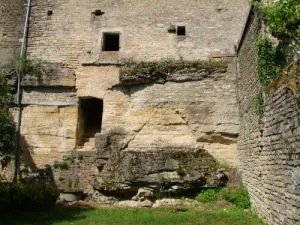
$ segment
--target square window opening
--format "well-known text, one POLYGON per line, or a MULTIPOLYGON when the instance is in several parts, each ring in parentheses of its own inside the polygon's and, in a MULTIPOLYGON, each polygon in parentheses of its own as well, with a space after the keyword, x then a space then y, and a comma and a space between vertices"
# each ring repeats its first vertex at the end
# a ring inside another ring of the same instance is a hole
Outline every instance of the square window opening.
POLYGON ((177 29, 177 36, 185 36, 186 34, 186 30, 185 26, 178 26, 177 29))
POLYGON ((120 47, 120 34, 118 33, 103 33, 103 43, 102 50, 105 51, 119 51, 120 47))

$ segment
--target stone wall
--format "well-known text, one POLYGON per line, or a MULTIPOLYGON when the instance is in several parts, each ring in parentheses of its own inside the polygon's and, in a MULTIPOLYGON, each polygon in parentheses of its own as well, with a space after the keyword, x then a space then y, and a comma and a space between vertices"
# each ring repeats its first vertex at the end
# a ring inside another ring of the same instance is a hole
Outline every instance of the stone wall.
POLYGON ((267 92, 265 98, 265 113, 260 117, 255 111, 255 99, 258 94, 259 86, 255 53, 255 47, 256 39, 261 29, 261 24, 257 15, 252 13, 250 22, 247 28, 245 37, 242 41, 240 50, 238 56, 238 64, 239 70, 237 79, 238 83, 237 87, 240 115, 240 134, 238 144, 238 149, 241 161, 241 168, 243 176, 243 182, 247 186, 250 193, 253 206, 262 218, 272 225, 286 225, 299 224, 300 220, 300 197, 300 171, 299 150, 300 144, 299 121, 300 116, 298 103, 295 97, 283 82, 277 87, 271 91, 267 92))
MULTIPOLYGON (((236 63, 232 61, 224 62, 225 70, 218 71, 216 62, 209 62, 214 69, 209 68, 193 69, 184 73, 186 80, 168 81, 164 83, 156 82, 145 84, 140 78, 140 74, 132 74, 130 81, 135 84, 122 86, 122 81, 118 81, 118 69, 112 66, 102 67, 93 66, 84 68, 78 75, 78 93, 103 99, 104 104, 103 119, 103 129, 101 133, 96 134, 95 141, 97 151, 92 152, 74 151, 72 160, 64 160, 71 167, 67 170, 55 169, 55 176, 59 188, 66 191, 73 192, 79 191, 89 194, 96 190, 109 195, 133 195, 139 188, 144 187, 159 189, 160 178, 166 179, 172 187, 174 192, 188 191, 198 189, 202 186, 216 186, 223 185, 227 181, 223 170, 229 166, 239 166, 236 145, 238 133, 238 114, 235 96, 235 85, 236 63), (94 83, 86 82, 93 79, 94 83), (111 74, 105 79, 107 73, 111 74), (143 82, 139 85, 136 81, 143 82)), ((176 73, 168 76, 175 78, 176 73)))
POLYGON ((80 63, 121 59, 146 60, 152 61, 166 58, 190 60, 202 58, 206 59, 212 56, 234 54, 234 46, 242 28, 243 20, 248 4, 247 0, 225 0, 221 1, 217 0, 210 1, 204 0, 197 1, 189 0, 183 2, 179 0, 170 2, 166 0, 138 1, 131 0, 119 1, 104 0, 72 1, 66 1, 57 0, 53 1, 33 0, 29 34, 28 53, 32 56, 54 63, 61 62, 66 64, 68 68, 78 67, 80 63), (102 38, 102 32, 121 32, 121 47, 119 52, 101 52, 102 38), (181 25, 186 26, 186 36, 179 37, 173 33, 169 33, 168 28, 172 25, 181 25), (92 13, 96 10, 100 10, 105 14, 98 16, 92 13), (51 16, 48 11, 52 12, 51 16))
POLYGON ((235 76, 236 70, 234 62, 225 63, 225 70, 206 73, 204 69, 192 73, 186 72, 183 76, 187 80, 169 81, 164 84, 159 83, 127 85, 123 86, 119 79, 119 68, 114 66, 104 66, 100 67, 92 66, 84 67, 76 73, 76 93, 69 89, 53 88, 50 94, 49 88, 33 87, 24 88, 23 102, 26 106, 23 111, 23 120, 21 130, 22 134, 31 150, 34 161, 39 162, 38 165, 51 164, 56 160, 61 159, 62 155, 69 151, 74 150, 78 141, 78 137, 75 132, 80 132, 78 113, 78 99, 89 97, 102 99, 104 104, 101 134, 107 134, 116 127, 120 127, 132 138, 127 146, 129 151, 158 151, 163 148, 204 149, 221 163, 235 166, 239 165, 236 149, 236 142, 238 134, 238 114, 235 96, 235 76), (53 152, 60 152, 61 156, 56 153, 55 157, 47 157, 53 152), (61 110, 70 112, 61 116, 61 110), (47 143, 54 143, 50 147, 46 148, 47 143))
MULTIPOLYGON (((168 148, 185 149, 191 153, 199 149, 206 151, 221 163, 237 166, 239 162, 237 158, 236 141, 238 135, 237 108, 235 97, 235 63, 226 64, 225 71, 213 70, 209 72, 198 70, 175 73, 162 83, 156 82, 123 84, 119 67, 129 62, 144 61, 159 61, 163 59, 189 61, 201 59, 221 59, 234 55, 234 47, 241 29, 248 1, 232 0, 195 1, 191 0, 183 1, 178 0, 170 2, 166 0, 140 1, 127 0, 123 1, 99 0, 80 1, 56 0, 52 1, 32 0, 27 52, 29 58, 38 58, 45 67, 45 72, 39 79, 30 74, 26 74, 22 83, 24 88, 21 132, 23 139, 22 149, 28 156, 25 161, 39 167, 61 159, 64 154, 68 154, 77 147, 79 137, 83 136, 79 107, 81 99, 92 97, 103 100, 104 104, 102 130, 104 136, 116 127, 122 128, 129 138, 127 147, 129 152, 157 151, 168 148), (116 52, 102 52, 103 36, 105 32, 120 33, 120 50, 116 52), (186 26, 186 36, 177 36, 175 26, 186 26)), ((12 36, 14 41, 20 39, 12 29, 8 35, 12 36)), ((15 21, 15 17, 9 17, 6 23, 15 21)), ((8 58, 10 54, 0 53, 8 58)), ((14 10, 18 8, 9 3, 14 10)), ((24 24, 18 21, 17 25, 24 24)), ((0 21, 5 20, 1 16, 0 21)))
POLYGON ((23 113, 21 130, 22 136, 22 141, 21 145, 23 153, 22 155, 24 164, 35 167, 47 164, 53 165, 54 161, 60 159, 64 153, 74 150, 76 142, 76 128, 78 117, 78 111, 77 106, 46 106, 31 105, 23 107, 22 114, 23 113))
POLYGON ((7 61, 13 57, 20 55, 19 48, 21 45, 20 39, 22 39, 24 23, 25 21, 25 10, 26 0, 1 0, 0 3, 0 67, 2 67, 7 61))

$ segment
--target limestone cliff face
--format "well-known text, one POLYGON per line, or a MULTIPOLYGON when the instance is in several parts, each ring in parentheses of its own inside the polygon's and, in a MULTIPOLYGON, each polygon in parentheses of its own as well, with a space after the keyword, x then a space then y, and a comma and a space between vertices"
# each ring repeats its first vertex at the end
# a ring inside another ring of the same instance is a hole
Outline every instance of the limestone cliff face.
POLYGON ((104 104, 102 132, 95 135, 95 146, 98 151, 90 152, 82 150, 73 153, 77 159, 78 155, 83 158, 70 164, 70 170, 54 170, 58 185, 63 190, 84 191, 96 189, 105 192, 131 193, 142 187, 159 188, 160 178, 167 179, 170 185, 182 190, 187 190, 203 186, 214 186, 223 185, 226 181, 225 175, 218 171, 225 164, 233 166, 239 166, 236 149, 236 143, 238 135, 238 114, 235 96, 235 63, 225 63, 221 70, 217 68, 188 71, 184 74, 185 79, 167 81, 177 75, 169 74, 167 79, 153 79, 150 84, 148 79, 141 79, 140 74, 135 81, 134 76, 130 76, 130 83, 125 79, 119 79, 119 68, 110 67, 86 67, 77 72, 77 94, 81 96, 93 96, 103 99, 104 104))

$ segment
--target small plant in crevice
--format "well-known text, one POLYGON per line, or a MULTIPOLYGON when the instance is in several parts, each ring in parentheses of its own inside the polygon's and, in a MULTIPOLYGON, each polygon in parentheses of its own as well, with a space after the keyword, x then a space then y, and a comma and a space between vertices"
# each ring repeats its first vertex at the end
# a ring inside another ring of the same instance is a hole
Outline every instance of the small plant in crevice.
POLYGON ((167 191, 171 186, 171 181, 169 179, 162 176, 161 178, 160 176, 159 184, 160 190, 165 191, 167 191))
POLYGON ((292 157, 294 153, 294 149, 290 148, 288 150, 288 154, 289 160, 292 160, 292 157))
POLYGON ((159 198, 164 197, 162 198, 166 197, 170 197, 170 194, 169 189, 171 188, 172 184, 170 180, 168 180, 170 179, 164 176, 165 175, 160 175, 158 179, 159 179, 158 182, 159 193, 157 194, 159 194, 159 198), (162 193, 162 197, 161 195, 162 193))
POLYGON ((55 161, 53 165, 53 166, 55 169, 68 170, 70 167, 68 163, 64 161, 63 162, 55 161))
POLYGON ((261 89, 258 94, 256 96, 254 100, 254 109, 256 114, 259 115, 263 115, 263 114, 265 110, 265 103, 264 99, 263 92, 261 89))

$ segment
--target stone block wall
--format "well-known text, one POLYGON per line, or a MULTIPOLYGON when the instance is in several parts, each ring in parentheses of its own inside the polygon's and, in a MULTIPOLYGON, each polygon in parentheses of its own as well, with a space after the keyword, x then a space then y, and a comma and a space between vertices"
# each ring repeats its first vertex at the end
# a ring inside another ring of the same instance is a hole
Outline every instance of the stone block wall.
POLYGON ((24 23, 25 21, 25 10, 26 0, 1 0, 0 3, 0 67, 4 66, 8 60, 14 57, 19 56, 20 52, 19 51, 21 44, 20 40, 22 39, 24 23))
POLYGON ((108 0, 102 1, 97 0, 53 1, 33 0, 29 34, 28 53, 32 56, 54 63, 59 62, 66 63, 68 68, 76 68, 82 62, 106 61, 111 59, 153 60, 165 58, 190 60, 202 58, 206 59, 212 56, 234 54, 234 47, 237 38, 242 28, 244 16, 246 12, 248 3, 246 0, 225 0, 221 1, 217 0, 210 1, 204 0, 197 1, 189 0, 183 2, 179 0, 173 1, 162 0, 142 1, 126 0, 121 2, 108 0), (119 52, 105 52, 101 51, 102 39, 102 32, 119 32, 121 47, 119 52), (186 26, 186 36, 178 36, 173 33, 168 33, 168 27, 180 25, 186 26), (94 10, 101 10, 103 15, 95 17, 94 10))
MULTIPOLYGON (((232 57, 235 44, 242 28, 243 20, 248 4, 248 0, 201 0, 171 1, 163 0, 139 1, 127 0, 123 1, 99 0, 59 0, 48 1, 40 0, 32 0, 27 51, 28 57, 37 58, 47 67, 46 72, 39 81, 26 76, 23 81, 24 93, 22 102, 23 112, 21 132, 24 139, 23 147, 28 154, 30 160, 38 166, 50 164, 76 148, 78 133, 82 134, 82 130, 78 129, 78 124, 82 123, 78 117, 78 107, 81 98, 93 97, 104 101, 102 132, 107 133, 117 126, 125 129, 132 138, 127 147, 134 151, 159 150, 164 147, 195 149, 205 149, 218 160, 235 166, 239 164, 236 154, 237 123, 237 108, 234 91, 235 81, 235 64, 229 64, 227 73, 216 72, 203 77, 196 72, 192 73, 193 79, 182 80, 180 76, 187 77, 192 75, 183 71, 177 77, 162 84, 154 82, 149 84, 122 85, 119 74, 119 65, 128 61, 158 61, 164 59, 189 61, 193 60, 232 57), (120 50, 116 52, 102 52, 103 36, 105 32, 120 33, 120 50), (172 27, 185 26, 186 36, 177 36, 172 27), (96 10, 101 10, 101 15, 97 15, 96 10)), ((0 61, 3 62, 12 56, 9 52, 18 49, 25 18, 25 1, 3 1, 5 16, 0 18, 0 45, 7 46, 0 50, 0 61), (4 36, 10 37, 9 42, 4 36)))
POLYGON ((25 165, 33 166, 29 164, 34 164, 34 166, 41 166, 47 164, 51 165, 57 160, 61 158, 64 153, 74 150, 76 142, 76 128, 78 117, 78 111, 77 106, 46 106, 30 105, 23 108, 22 113, 22 128, 21 126, 22 140, 21 146, 23 151, 22 158, 25 165))
POLYGON ((291 225, 300 223, 300 161, 299 154, 300 144, 299 121, 300 115, 298 102, 287 86, 282 85, 270 92, 266 93, 265 102, 265 113, 260 117, 255 111, 255 99, 258 94, 259 86, 255 53, 255 43, 261 29, 261 24, 257 15, 252 13, 251 19, 246 31, 245 37, 241 43, 241 47, 238 56, 238 66, 239 70, 237 80, 237 89, 239 106, 240 128, 240 134, 238 142, 238 149, 241 161, 241 166, 243 181, 248 188, 253 206, 261 217, 265 219, 270 225, 291 225))

